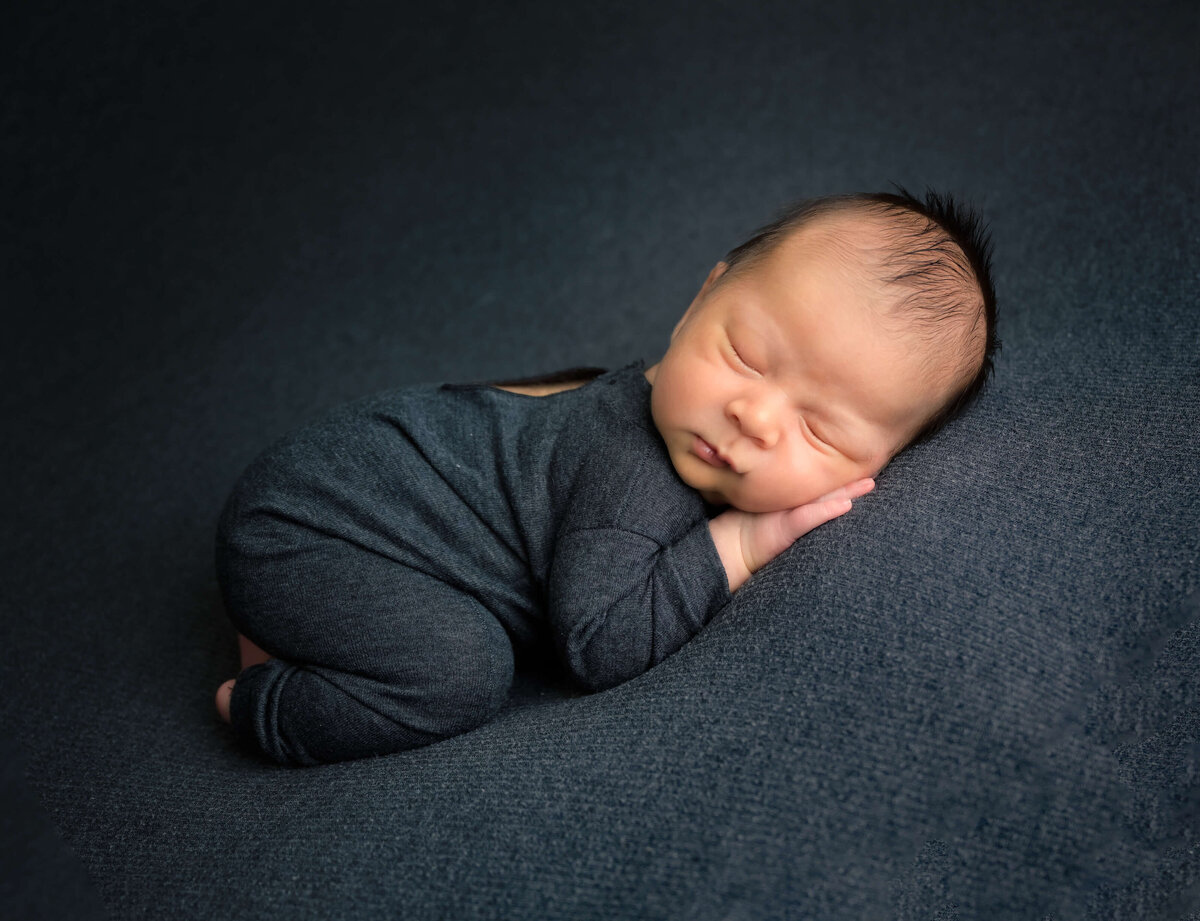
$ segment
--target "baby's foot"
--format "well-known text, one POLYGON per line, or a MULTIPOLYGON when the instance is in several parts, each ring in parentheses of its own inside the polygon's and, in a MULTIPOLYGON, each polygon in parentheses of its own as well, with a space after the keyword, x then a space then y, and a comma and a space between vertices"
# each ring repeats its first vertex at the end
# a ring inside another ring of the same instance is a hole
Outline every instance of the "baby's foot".
MULTIPOLYGON (((266 662, 271 658, 270 654, 259 647, 243 635, 238 634, 239 650, 242 669, 266 662)), ((231 723, 230 710, 230 700, 236 679, 230 679, 222 684, 217 690, 215 698, 216 708, 221 718, 227 723, 231 723)))
POLYGON ((230 679, 222 684, 217 690, 215 699, 217 711, 222 719, 227 723, 231 723, 230 712, 230 700, 235 683, 235 679, 230 679))

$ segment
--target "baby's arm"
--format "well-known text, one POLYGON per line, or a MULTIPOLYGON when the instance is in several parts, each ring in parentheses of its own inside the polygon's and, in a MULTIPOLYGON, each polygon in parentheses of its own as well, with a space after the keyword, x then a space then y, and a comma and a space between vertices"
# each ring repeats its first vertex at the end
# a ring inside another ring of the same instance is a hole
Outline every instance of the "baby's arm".
POLYGON ((868 478, 853 482, 803 506, 782 511, 754 514, 731 508, 710 520, 711 535, 725 569, 730 590, 735 591, 755 572, 792 544, 797 539, 822 524, 849 511, 852 499, 860 497, 874 488, 874 481, 868 478))

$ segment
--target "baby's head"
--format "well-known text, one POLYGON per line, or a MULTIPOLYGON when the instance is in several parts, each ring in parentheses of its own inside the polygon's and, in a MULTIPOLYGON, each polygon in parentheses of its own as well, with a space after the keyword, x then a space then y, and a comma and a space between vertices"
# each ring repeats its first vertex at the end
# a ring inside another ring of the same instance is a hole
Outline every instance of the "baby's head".
POLYGON ((977 217, 947 198, 929 192, 923 202, 900 189, 900 193, 841 196, 801 202, 719 262, 676 327, 664 358, 645 373, 653 386, 651 411, 679 476, 711 502, 756 512, 795 507, 862 477, 875 475, 902 449, 933 434, 975 400, 988 379, 998 345, 988 240, 977 217))

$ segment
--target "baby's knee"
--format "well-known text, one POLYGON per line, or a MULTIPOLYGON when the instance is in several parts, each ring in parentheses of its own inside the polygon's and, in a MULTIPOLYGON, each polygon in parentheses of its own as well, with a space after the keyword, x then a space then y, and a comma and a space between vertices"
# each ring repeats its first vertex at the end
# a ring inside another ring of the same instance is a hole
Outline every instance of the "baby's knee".
POLYGON ((429 680, 426 699, 430 731, 445 738, 473 729, 491 719, 506 701, 512 685, 514 665, 512 645, 507 635, 497 622, 478 628, 473 635, 460 637, 454 647, 445 651, 429 680))

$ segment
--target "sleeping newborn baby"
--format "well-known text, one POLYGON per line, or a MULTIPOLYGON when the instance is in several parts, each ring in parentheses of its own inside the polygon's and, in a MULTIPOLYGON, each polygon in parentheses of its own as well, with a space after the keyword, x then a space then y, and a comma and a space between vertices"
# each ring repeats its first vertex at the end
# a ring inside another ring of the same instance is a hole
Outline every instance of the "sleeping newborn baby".
POLYGON ((409 386, 356 401, 270 447, 240 477, 220 517, 216 566, 226 608, 240 635, 243 671, 217 689, 216 708, 240 736, 280 763, 307 765, 405 750, 468 731, 494 717, 510 690, 515 654, 549 640, 578 684, 595 691, 626 681, 664 660, 700 631, 746 580, 805 533, 846 512, 896 453, 931 435, 973 401, 985 385, 998 344, 988 242, 976 216, 934 192, 919 200, 902 191, 803 201, 716 264, 676 327, 661 361, 607 372, 569 372, 532 383, 409 386))

